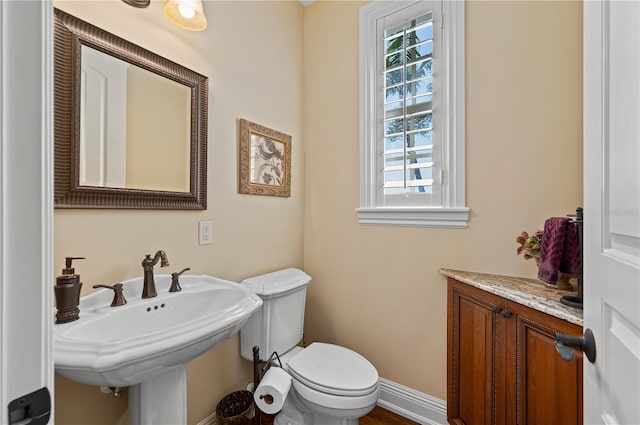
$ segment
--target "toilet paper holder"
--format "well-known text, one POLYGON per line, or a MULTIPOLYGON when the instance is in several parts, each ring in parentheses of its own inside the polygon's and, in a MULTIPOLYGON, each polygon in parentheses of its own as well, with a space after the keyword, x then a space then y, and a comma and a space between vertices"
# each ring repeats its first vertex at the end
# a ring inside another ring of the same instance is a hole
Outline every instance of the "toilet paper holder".
POLYGON ((271 366, 271 361, 272 363, 274 356, 277 360, 280 368, 284 368, 279 357, 278 352, 274 351, 266 362, 265 366, 262 369, 262 371, 263 377, 266 372, 271 366))
MULTIPOLYGON (((264 366, 261 365, 262 361, 260 361, 259 352, 259 347, 254 345, 253 350, 253 356, 254 378, 254 389, 256 389, 260 383, 261 379, 271 366, 274 357, 276 358, 281 369, 283 367, 281 361, 277 352, 275 351, 273 352, 266 362, 264 362, 264 366)), ((261 419, 257 406, 255 406, 254 425, 261 425, 261 419)))

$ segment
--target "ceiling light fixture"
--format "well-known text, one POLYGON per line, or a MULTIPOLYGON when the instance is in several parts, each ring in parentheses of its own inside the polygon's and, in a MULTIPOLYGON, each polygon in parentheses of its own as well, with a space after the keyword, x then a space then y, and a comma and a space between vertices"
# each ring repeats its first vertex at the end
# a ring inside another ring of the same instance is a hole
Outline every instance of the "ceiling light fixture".
POLYGON ((183 28, 194 31, 203 31, 207 26, 207 20, 204 14, 201 0, 169 0, 164 7, 166 17, 175 24, 183 28))

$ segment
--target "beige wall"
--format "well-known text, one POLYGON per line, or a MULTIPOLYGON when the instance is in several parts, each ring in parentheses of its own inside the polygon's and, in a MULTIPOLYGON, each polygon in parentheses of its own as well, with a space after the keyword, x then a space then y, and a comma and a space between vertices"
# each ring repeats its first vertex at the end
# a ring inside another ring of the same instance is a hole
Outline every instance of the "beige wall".
POLYGON ((359 226, 354 210, 359 205, 358 10, 365 2, 318 1, 304 10, 304 134, 306 153, 304 266, 313 279, 308 291, 306 340, 334 342, 357 350, 374 363, 382 377, 445 400, 446 396, 446 281, 437 271, 441 267, 534 277, 535 265, 515 255, 515 238, 521 231, 542 228, 545 218, 572 212, 582 201, 582 4, 578 2, 509 2, 471 1, 466 4, 466 165, 467 205, 471 210, 468 230, 457 230, 359 226))
MULTIPOLYGON (((303 8, 298 1, 264 2, 209 1, 203 4, 210 24, 204 32, 190 32, 171 24, 163 15, 164 2, 154 0, 147 9, 135 9, 120 1, 56 1, 55 6, 209 77, 208 210, 203 212, 163 211, 55 210, 55 262, 57 269, 63 266, 65 256, 86 256, 86 260, 77 263, 76 269, 84 281, 83 293, 89 292, 92 285, 98 283, 109 284, 143 274, 140 264, 144 255, 164 248, 172 265, 165 269, 156 268, 156 273, 168 273, 190 266, 193 273, 203 273, 237 281, 250 276, 289 266, 303 267, 304 149, 302 135, 302 38, 303 8), (244 118, 292 135, 292 198, 263 197, 237 194, 237 174, 238 148, 237 130, 239 118, 244 118), (197 227, 200 220, 213 220, 214 244, 201 246, 197 245, 197 227)), ((251 364, 240 359, 239 339, 235 336, 188 365, 188 423, 197 423, 213 411, 217 403, 225 394, 245 387, 251 376, 251 364)), ((55 394, 56 424, 115 424, 126 410, 126 401, 100 394, 98 388, 78 384, 57 376, 55 394)))
POLYGON ((168 79, 136 66, 129 66, 127 70, 126 183, 126 188, 190 192, 191 92, 190 87, 168 79))

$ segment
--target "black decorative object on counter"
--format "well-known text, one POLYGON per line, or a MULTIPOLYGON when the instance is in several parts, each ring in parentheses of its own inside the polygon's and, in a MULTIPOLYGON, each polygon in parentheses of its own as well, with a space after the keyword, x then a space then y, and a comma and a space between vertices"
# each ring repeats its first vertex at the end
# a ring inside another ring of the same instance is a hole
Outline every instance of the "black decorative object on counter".
POLYGON ((571 296, 567 295, 562 297, 560 300, 563 304, 579 309, 583 309, 583 293, 584 249, 583 226, 584 225, 583 216, 583 208, 579 206, 576 210, 575 218, 573 221, 577 228, 580 247, 580 267, 579 265, 580 274, 577 279, 578 283, 578 291, 576 296, 571 296))

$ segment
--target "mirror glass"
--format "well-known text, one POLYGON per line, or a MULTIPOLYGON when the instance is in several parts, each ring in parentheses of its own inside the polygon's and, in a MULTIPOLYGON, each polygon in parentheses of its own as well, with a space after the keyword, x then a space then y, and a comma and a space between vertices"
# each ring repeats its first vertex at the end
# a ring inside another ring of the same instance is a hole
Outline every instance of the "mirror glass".
POLYGON ((60 208, 128 208, 163 209, 206 209, 207 102, 208 82, 206 77, 57 9, 54 14, 55 121, 55 207, 60 208))
POLYGON ((81 49, 81 74, 79 183, 83 186, 142 189, 183 192, 189 192, 191 88, 87 46, 83 45, 81 49))

